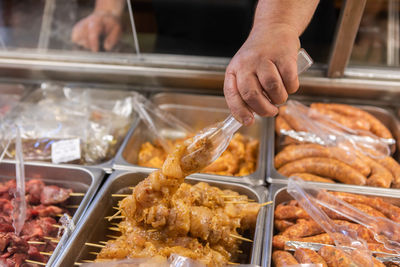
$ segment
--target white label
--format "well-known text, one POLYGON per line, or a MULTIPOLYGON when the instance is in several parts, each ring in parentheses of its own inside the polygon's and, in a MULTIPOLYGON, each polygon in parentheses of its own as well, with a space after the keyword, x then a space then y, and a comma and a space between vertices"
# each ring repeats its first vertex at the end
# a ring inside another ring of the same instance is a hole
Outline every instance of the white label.
POLYGON ((51 148, 51 154, 52 162, 57 164, 58 163, 69 162, 81 158, 80 143, 80 139, 76 138, 78 139, 63 140, 52 143, 51 148))

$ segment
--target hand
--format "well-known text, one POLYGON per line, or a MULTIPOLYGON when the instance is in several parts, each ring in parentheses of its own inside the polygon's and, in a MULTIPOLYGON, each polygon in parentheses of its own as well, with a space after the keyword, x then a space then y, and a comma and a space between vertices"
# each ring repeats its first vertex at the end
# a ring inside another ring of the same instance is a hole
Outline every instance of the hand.
POLYGON ((225 73, 224 90, 225 98, 233 116, 239 121, 245 125, 251 125, 254 121, 253 111, 260 116, 273 116, 278 113, 278 109, 275 105, 281 104, 287 101, 288 95, 297 91, 299 86, 297 71, 297 56, 300 45, 297 31, 286 24, 276 24, 265 27, 252 30, 247 40, 232 59, 227 68, 225 73))
POLYGON ((99 52, 99 40, 102 35, 104 35, 104 44, 103 46, 106 51, 110 51, 116 44, 119 40, 121 33, 121 26, 120 22, 119 17, 113 15, 109 13, 103 12, 93 12, 92 14, 78 22, 73 28, 71 38, 73 42, 87 49, 89 49, 93 52, 99 52))

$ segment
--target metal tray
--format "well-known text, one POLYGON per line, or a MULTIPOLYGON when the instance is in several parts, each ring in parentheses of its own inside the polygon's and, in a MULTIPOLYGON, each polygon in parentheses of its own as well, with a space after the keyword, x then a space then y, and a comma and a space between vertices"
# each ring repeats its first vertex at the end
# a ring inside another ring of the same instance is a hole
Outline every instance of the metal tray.
MULTIPOLYGON (((342 103, 346 104, 353 105, 366 111, 372 114, 384 124, 392 133, 397 142, 396 145, 397 146, 395 154, 392 156, 398 161, 400 161, 400 121, 396 118, 394 109, 390 107, 382 105, 384 103, 376 103, 376 106, 372 106, 373 102, 369 101, 368 105, 362 105, 357 101, 353 102, 350 100, 346 101, 333 99, 310 97, 301 97, 297 96, 292 99, 297 100, 307 105, 313 102, 319 102, 342 103)), ((282 182, 287 182, 287 177, 283 176, 275 169, 274 162, 275 152, 277 145, 275 130, 275 118, 268 119, 267 147, 269 148, 267 152, 267 180, 269 183, 282 182)))
MULTIPOLYGON (((103 163, 90 165, 91 164, 83 165, 78 166, 88 166, 103 169, 105 172, 110 173, 112 172, 112 168, 114 161, 115 156, 121 148, 127 136, 130 136, 139 120, 139 118, 134 114, 131 124, 124 137, 119 142, 115 155, 111 158, 102 162, 103 163)), ((71 88, 78 88, 76 89, 85 88, 90 89, 94 91, 97 90, 97 94, 100 96, 103 94, 107 94, 103 97, 106 99, 106 97, 114 99, 120 99, 118 98, 129 96, 130 91, 112 90, 112 97, 110 94, 111 90, 104 87, 100 88, 94 87, 93 88, 89 87, 85 87, 82 85, 78 86, 73 84, 71 85, 67 85, 71 88)), ((44 98, 43 92, 39 89, 34 90, 24 98, 24 102, 36 103, 44 98)), ((79 164, 63 164, 69 166, 76 166, 79 164)), ((34 162, 44 162, 42 161, 31 161, 34 162)))
MULTIPOLYGON (((275 183, 277 184, 271 184, 269 188, 269 201, 273 201, 274 203, 268 207, 266 221, 266 229, 264 232, 264 240, 262 264, 263 267, 268 267, 272 266, 271 258, 272 254, 272 240, 274 233, 274 211, 277 205, 283 202, 285 202, 293 199, 287 191, 286 192, 287 186, 286 184, 275 183)), ((360 190, 360 187, 354 186, 343 187, 329 184, 320 183, 315 185, 319 188, 326 189, 332 191, 338 191, 351 193, 364 195, 377 196, 382 197, 386 200, 396 205, 400 205, 400 199, 398 193, 382 188, 367 187, 360 190)))
MULTIPOLYGON (((41 179, 48 185, 56 185, 67 188, 71 188, 75 192, 80 192, 85 193, 85 197, 73 197, 69 200, 71 205, 79 205, 78 209, 72 209, 68 210, 73 214, 72 220, 76 225, 82 217, 96 193, 104 176, 104 172, 100 169, 87 167, 75 167, 37 163, 29 163, 25 165, 25 175, 27 180, 34 179, 41 179)), ((5 160, 0 165, 0 181, 15 179, 15 165, 10 161, 5 160)), ((64 233, 60 240, 59 244, 55 249, 46 266, 52 266, 52 264, 60 252, 64 250, 64 247, 69 237, 69 233, 64 233)))
MULTIPOLYGON (((223 120, 230 114, 223 97, 204 95, 173 93, 160 93, 152 96, 152 101, 162 109, 167 111, 174 115, 189 125, 195 130, 200 130, 205 127, 217 122, 223 120)), ((254 125, 250 127, 242 127, 239 132, 248 136, 259 139, 260 143, 259 150, 259 154, 256 171, 246 176, 239 177, 204 174, 197 173, 192 175, 192 177, 198 177, 208 179, 213 179, 253 185, 260 185, 265 183, 265 170, 266 144, 264 136, 266 136, 266 120, 259 117, 257 117, 254 125)), ((132 135, 130 136, 128 141, 124 143, 123 149, 116 156, 114 167, 116 169, 128 170, 139 168, 145 170, 155 170, 151 168, 142 167, 137 164, 137 157, 141 144, 147 141, 152 141, 151 134, 146 126, 143 122, 139 122, 132 135)))
MULTIPOLYGON (((106 239, 106 234, 116 234, 106 229, 111 225, 103 218, 115 213, 115 210, 111 207, 115 206, 120 199, 111 198, 111 194, 116 193, 129 193, 133 191, 129 187, 135 185, 147 177, 150 172, 136 171, 127 171, 117 170, 109 177, 104 185, 89 208, 84 219, 80 222, 63 252, 57 260, 54 266, 73 266, 75 262, 79 262, 86 259, 94 259, 94 256, 88 253, 97 249, 85 246, 85 242, 97 243, 106 239)), ((267 197, 267 189, 264 187, 251 187, 241 184, 236 184, 225 182, 191 177, 184 181, 190 183, 205 182, 221 188, 234 190, 242 194, 246 195, 260 203, 265 201, 267 197)), ((262 248, 265 217, 265 208, 262 208, 257 219, 251 258, 249 261, 253 264, 261 264, 262 248)))

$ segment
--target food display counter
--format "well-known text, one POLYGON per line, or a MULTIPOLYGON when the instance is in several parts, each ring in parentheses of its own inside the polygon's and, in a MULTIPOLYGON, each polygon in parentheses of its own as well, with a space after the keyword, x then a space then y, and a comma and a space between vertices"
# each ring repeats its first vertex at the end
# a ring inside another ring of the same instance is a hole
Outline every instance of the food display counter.
MULTIPOLYGON (((32 253, 24 258, 33 266, 72 266, 115 258, 158 256, 165 258, 173 252, 179 251, 190 258, 199 259, 213 267, 212 262, 273 267, 273 252, 285 249, 286 239, 275 236, 286 232, 284 228, 311 221, 305 210, 300 210, 304 217, 276 218, 276 209, 290 203, 300 211, 299 203, 295 204, 287 191, 288 177, 278 172, 274 162, 278 153, 284 149, 276 132, 276 118, 256 118, 254 126, 241 128, 217 163, 187 177, 179 188, 181 181, 163 184, 165 175, 157 171, 167 159, 167 152, 135 110, 133 99, 138 92, 163 112, 172 114, 192 130, 189 134, 178 131, 168 122, 157 128, 158 134, 168 139, 169 144, 179 144, 205 127, 225 119, 230 114, 222 93, 225 70, 230 58, 213 55, 217 50, 201 55, 159 51, 159 33, 154 33, 155 21, 143 27, 149 16, 149 2, 140 0, 134 13, 137 31, 124 31, 119 44, 110 51, 90 52, 69 40, 74 24, 92 12, 90 1, 73 1, 61 4, 54 0, 41 1, 36 16, 43 16, 31 23, 40 27, 30 32, 21 29, 20 23, 27 6, 12 21, 20 26, 10 31, 0 24, 0 135, 5 136, 3 122, 15 121, 22 127, 22 146, 25 162, 26 189, 42 180, 41 188, 56 186, 63 188, 71 194, 68 199, 59 203, 61 211, 47 216, 56 221, 53 227, 64 229, 64 234, 51 236, 39 235, 26 241, 32 253), (79 139, 79 156, 58 161, 52 158, 52 143, 79 139), (146 215, 134 213, 154 199, 161 203, 151 204, 146 215), (170 194, 170 185, 175 186, 182 198, 170 194), (247 228, 243 226, 248 218, 254 219, 254 225, 247 228), (71 218, 62 224, 59 219, 66 212, 71 218), (257 212, 247 217, 239 217, 254 210, 250 207, 257 207, 257 212), (189 216, 185 223, 176 223, 180 217, 189 216), (187 201, 181 210, 176 211, 181 201, 187 201), (23 45, 15 45, 22 40, 29 40, 23 45), (70 16, 60 16, 66 10, 70 16)), ((400 78, 398 64, 398 29, 394 22, 398 22, 397 4, 390 0, 390 12, 380 5, 379 12, 388 13, 387 17, 370 11, 372 1, 335 1, 332 7, 338 29, 329 44, 305 46, 319 51, 307 51, 317 59, 313 67, 299 77, 301 89, 288 99, 309 106, 313 103, 336 103, 354 106, 376 118, 391 134, 396 143, 391 145, 391 158, 400 165, 400 78), (368 24, 370 13, 391 25, 385 33, 385 56, 375 57, 376 51, 365 53, 365 33, 375 28, 368 24)), ((379 205, 399 210, 397 173, 386 188, 367 186, 375 163, 371 163, 364 182, 357 185, 341 183, 335 178, 320 172, 310 172, 329 184, 313 181, 307 183, 323 190, 356 194, 385 199, 377 206, 369 206, 390 219, 379 205)), ((0 201, 5 197, 11 202, 16 165, 16 143, 11 143, 0 164, 0 201)), ((286 257, 298 262, 293 248, 284 253, 275 253, 275 265, 286 257)), ((305 242, 312 241, 316 234, 293 237, 305 242)), ((0 241, 0 261, 11 245, 11 240, 3 248, 0 241)), ((27 202, 37 212, 42 203, 27 202)), ((127 11, 122 20, 130 24, 130 17, 127 11)), ((246 7, 252 6, 252 1, 247 1, 246 7)), ((1 141, 1 152, 6 147, 1 141)), ((360 121, 350 116, 348 120, 360 121)), ((351 161, 340 164, 353 165, 351 161)), ((329 239, 321 230, 319 234, 329 239)))

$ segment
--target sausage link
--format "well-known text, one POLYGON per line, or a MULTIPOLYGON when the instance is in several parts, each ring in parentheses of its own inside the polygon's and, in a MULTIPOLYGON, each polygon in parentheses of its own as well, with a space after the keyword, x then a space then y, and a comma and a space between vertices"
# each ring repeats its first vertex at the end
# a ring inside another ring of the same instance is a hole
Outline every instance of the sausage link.
POLYGON ((370 125, 370 131, 377 136, 383 138, 392 139, 393 137, 391 133, 386 126, 383 125, 379 120, 369 113, 358 108, 351 106, 343 104, 338 104, 328 103, 330 104, 323 103, 319 103, 317 104, 322 105, 329 109, 341 114, 351 117, 356 117, 361 118, 367 121, 370 125))
POLYGON ((285 251, 277 250, 278 251, 274 251, 272 255, 272 260, 275 266, 276 267, 284 267, 292 265, 295 265, 299 264, 295 258, 290 253, 285 251))
POLYGON ((369 166, 371 170, 371 174, 367 180, 367 185, 379 187, 390 188, 390 186, 393 180, 393 176, 391 172, 383 166, 371 158, 364 155, 360 152, 358 152, 357 155, 359 157, 369 166))
POLYGON ((300 159, 313 157, 328 158, 336 159, 350 166, 359 171, 362 175, 367 176, 371 171, 368 165, 355 156, 351 152, 350 154, 342 149, 333 147, 328 148, 317 144, 302 144, 298 145, 294 145, 288 146, 276 155, 274 160, 275 162, 275 168, 279 168, 286 164, 300 159))
POLYGON ((308 173, 295 173, 290 176, 292 177, 297 177, 305 181, 321 182, 326 183, 336 183, 331 179, 325 178, 315 175, 308 173))
POLYGON ((308 242, 325 244, 329 245, 333 245, 334 243, 332 239, 327 233, 323 233, 323 234, 316 235, 308 237, 300 238, 290 238, 286 236, 280 235, 275 235, 272 242, 273 248, 278 249, 285 249, 285 243, 288 241, 295 241, 308 242))
POLYGON ((389 156, 386 157, 382 159, 377 159, 377 162, 383 166, 390 171, 393 176, 394 180, 392 186, 392 187, 396 188, 400 188, 400 165, 396 160, 389 156))
POLYGON ((392 253, 394 252, 386 248, 385 247, 383 244, 379 243, 368 243, 368 249, 371 251, 383 252, 388 253, 392 253))
POLYGON ((351 205, 363 212, 373 217, 381 217, 386 218, 386 216, 384 214, 368 205, 367 205, 360 203, 353 203, 351 205))
POLYGON ((301 218, 304 219, 310 218, 307 212, 303 209, 297 206, 285 205, 280 204, 276 207, 275 214, 274 212, 275 219, 285 220, 293 220, 301 218))
POLYGON ((310 249, 303 248, 299 248, 295 250, 294 256, 299 263, 302 264, 319 264, 320 266, 321 267, 327 267, 327 264, 323 258, 318 254, 314 251, 310 249))
POLYGON ((356 266, 352 261, 350 257, 340 250, 334 247, 326 246, 325 246, 320 249, 318 253, 326 262, 329 267, 356 267, 356 266))
POLYGON ((341 114, 338 113, 332 110, 327 109, 326 107, 322 105, 318 105, 318 103, 314 103, 310 105, 311 110, 315 110, 319 113, 328 117, 332 120, 335 121, 345 127, 348 128, 356 130, 360 130, 369 131, 371 126, 369 122, 363 119, 359 119, 355 120, 348 116, 341 114))
POLYGON ((372 257, 373 262, 373 266, 376 267, 385 267, 387 266, 380 261, 374 257, 372 257))
POLYGON ((295 223, 292 222, 287 220, 276 220, 275 219, 274 224, 275 229, 279 231, 279 232, 283 232, 284 231, 289 227, 294 225, 295 223))
POLYGON ((298 119, 287 112, 287 106, 285 105, 279 107, 279 113, 285 120, 290 127, 292 129, 296 131, 303 131, 307 132, 307 128, 302 125, 300 121, 298 119))
POLYGON ((282 235, 287 236, 290 238, 299 238, 304 237, 311 236, 323 233, 324 231, 319 225, 319 224, 312 220, 298 220, 298 222, 294 225, 287 228, 282 234, 282 235))
POLYGON ((290 176, 294 173, 301 173, 303 172, 310 173, 324 177, 330 178, 347 184, 365 185, 366 181, 366 177, 356 170, 346 164, 339 161, 335 159, 321 158, 315 157, 317 158, 306 158, 291 162, 285 165, 278 169, 278 172, 286 176, 290 176))
POLYGON ((275 131, 278 136, 280 136, 282 134, 282 130, 289 131, 289 130, 293 130, 289 125, 286 120, 285 120, 281 114, 279 114, 279 115, 275 117, 275 131))
POLYGON ((368 242, 375 242, 375 240, 373 234, 370 230, 365 227, 361 225, 342 220, 334 220, 334 223, 337 225, 344 226, 351 230, 356 231, 358 237, 368 242))

